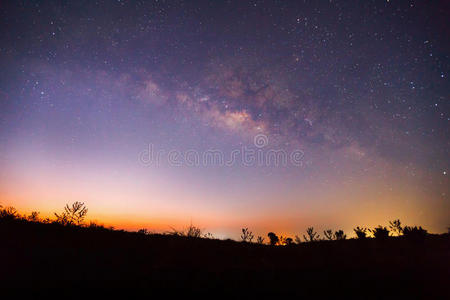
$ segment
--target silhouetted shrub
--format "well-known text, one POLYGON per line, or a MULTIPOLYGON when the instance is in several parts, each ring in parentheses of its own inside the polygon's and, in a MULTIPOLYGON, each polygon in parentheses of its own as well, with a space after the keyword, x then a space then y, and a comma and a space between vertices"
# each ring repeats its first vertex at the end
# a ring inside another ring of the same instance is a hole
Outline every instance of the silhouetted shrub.
POLYGON ((389 236, 389 230, 387 228, 380 225, 372 230, 371 231, 372 233, 376 239, 387 239, 389 236))
POLYGON ((203 234, 203 238, 210 239, 214 239, 213 233, 212 235, 210 232, 206 232, 208 233, 203 234))
POLYGON ((56 218, 56 222, 63 225, 78 225, 78 226, 83 224, 85 216, 87 215, 88 210, 84 204, 80 202, 76 201, 70 207, 67 203, 64 209, 63 213, 59 214, 55 213, 56 218))
POLYGON ((173 228, 172 227, 172 232, 169 233, 169 234, 177 236, 181 236, 197 238, 201 238, 202 234, 202 233, 201 229, 191 224, 185 230, 179 231, 173 228))
POLYGON ((49 224, 53 222, 52 221, 51 219, 47 217, 47 218, 41 220, 41 222, 45 224, 49 224))
POLYGON ((315 232, 313 227, 308 227, 306 231, 308 236, 303 235, 304 238, 306 242, 311 242, 319 240, 319 234, 316 233, 318 232, 315 232))
POLYGON ((106 228, 104 226, 93 221, 90 221, 88 227, 88 228, 93 229, 99 229, 106 230, 106 228))
POLYGON ((270 245, 276 245, 279 241, 279 240, 278 236, 274 233, 273 232, 269 232, 268 234, 270 245))
POLYGON ((6 220, 14 220, 20 218, 20 216, 15 208, 10 206, 11 207, 4 207, 6 208, 0 207, 0 218, 6 220))
POLYGON ((334 237, 333 232, 331 229, 327 229, 329 230, 325 230, 324 233, 325 238, 329 240, 333 240, 334 237))
POLYGON ((139 229, 137 232, 137 233, 147 235, 150 233, 147 229, 143 228, 144 229, 139 229))
POLYGON ((65 226, 72 225, 72 223, 70 223, 68 218, 66 214, 64 213, 63 213, 59 215, 55 213, 55 215, 56 219, 52 222, 65 226))
POLYGON ((415 226, 413 227, 405 226, 403 229, 403 234, 406 238, 411 239, 423 239, 425 238, 427 234, 427 230, 423 229, 420 225, 419 227, 415 226))
POLYGON ((263 244, 265 239, 266 238, 264 238, 260 236, 258 236, 256 242, 258 244, 263 244))
POLYGON ((27 220, 31 222, 40 222, 39 213, 40 212, 33 211, 28 217, 27 215, 27 220))
POLYGON ((278 245, 284 245, 282 246, 292 245, 293 243, 293 239, 289 237, 280 236, 279 238, 278 245))
POLYGON ((186 236, 189 237, 200 238, 201 236, 201 229, 191 224, 188 228, 186 232, 186 236))
POLYGON ((393 221, 389 221, 389 228, 392 230, 390 231, 394 233, 398 236, 399 236, 403 233, 403 229, 401 225, 401 223, 399 219, 393 221))
POLYGON ((254 237, 252 232, 247 229, 249 228, 242 228, 242 232, 241 237, 242 242, 252 242, 252 241, 254 237))
POLYGON ((347 236, 345 235, 343 230, 339 230, 334 233, 334 238, 337 240, 345 240, 347 236))
POLYGON ((367 238, 367 233, 366 235, 367 229, 368 228, 360 228, 359 226, 355 228, 354 229, 354 230, 356 234, 358 239, 363 239, 367 238))
POLYGON ((301 244, 301 242, 302 242, 300 237, 296 235, 294 241, 295 239, 295 243, 297 244, 301 244))

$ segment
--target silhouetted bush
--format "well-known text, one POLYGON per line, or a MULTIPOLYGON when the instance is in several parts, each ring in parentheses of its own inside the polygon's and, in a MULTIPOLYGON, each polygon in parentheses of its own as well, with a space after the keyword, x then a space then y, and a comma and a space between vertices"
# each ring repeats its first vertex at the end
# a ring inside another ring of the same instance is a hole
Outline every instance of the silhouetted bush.
POLYGON ((294 241, 295 239, 295 243, 297 244, 301 244, 302 243, 301 238, 297 235, 296 234, 294 241))
POLYGON ((40 220, 39 216, 39 212, 33 211, 28 217, 27 215, 27 220, 31 222, 39 222, 40 220))
POLYGON ((139 229, 137 232, 137 233, 147 235, 150 233, 147 229, 143 228, 144 229, 139 229))
POLYGON ((252 241, 254 237, 253 233, 252 232, 247 229, 249 228, 242 228, 242 232, 241 237, 242 242, 252 242, 252 241))
POLYGON ((50 218, 46 217, 45 219, 41 219, 40 222, 45 224, 49 224, 53 222, 50 218))
POLYGON ((358 239, 363 239, 367 238, 367 228, 360 228, 358 225, 355 229, 354 227, 354 231, 357 236, 358 239))
POLYGON ((280 236, 279 238, 278 245, 284 245, 282 246, 292 245, 293 243, 293 239, 289 237, 280 236))
POLYGON ((93 221, 90 221, 88 227, 88 228, 93 229, 97 229, 106 230, 106 228, 104 226, 93 221))
POLYGON ((11 207, 7 207, 3 208, 1 205, 0 210, 0 218, 4 220, 14 220, 20 218, 20 216, 15 208, 10 206, 11 207))
POLYGON ((208 233, 203 234, 203 238, 210 239, 214 239, 215 237, 210 232, 206 232, 208 233))
POLYGON ((169 233, 169 234, 177 236, 182 236, 196 238, 201 238, 202 236, 202 232, 200 228, 190 224, 185 230, 179 231, 173 228, 172 227, 172 232, 169 233))
POLYGON ((271 232, 269 232, 268 235, 270 242, 269 240, 270 245, 275 245, 279 242, 279 238, 278 237, 275 233, 271 232))
POLYGON ((80 202, 76 201, 70 207, 67 203, 64 209, 63 213, 59 214, 55 213, 56 218, 56 222, 63 225, 77 225, 79 226, 83 224, 85 216, 87 215, 88 210, 84 204, 80 202))
POLYGON ((265 239, 266 238, 264 238, 260 236, 258 236, 256 242, 258 244, 263 244, 265 239))
POLYGON ((334 237, 333 232, 331 229, 327 229, 329 230, 324 230, 324 234, 325 238, 329 240, 333 240, 334 237))
POLYGON ((389 230, 387 228, 380 225, 372 230, 371 231, 372 233, 376 239, 387 239, 389 236, 389 230))
POLYGON ((401 223, 399 219, 393 221, 389 221, 389 228, 392 230, 390 231, 394 233, 398 236, 399 236, 403 233, 403 229, 401 225, 401 223))
POLYGON ((304 238, 306 242, 311 242, 319 240, 319 236, 321 236, 315 232, 313 227, 308 227, 306 231, 308 236, 303 235, 304 238))
POLYGON ((335 240, 345 240, 347 236, 345 235, 343 230, 339 230, 335 232, 334 235, 335 240))
POLYGON ((405 226, 403 229, 403 234, 406 238, 411 239, 424 239, 427 235, 427 230, 423 229, 420 225, 418 228, 417 226, 412 227, 408 226, 405 226))
POLYGON ((201 236, 201 229, 191 224, 188 228, 186 232, 186 236, 189 237, 200 238, 201 236))

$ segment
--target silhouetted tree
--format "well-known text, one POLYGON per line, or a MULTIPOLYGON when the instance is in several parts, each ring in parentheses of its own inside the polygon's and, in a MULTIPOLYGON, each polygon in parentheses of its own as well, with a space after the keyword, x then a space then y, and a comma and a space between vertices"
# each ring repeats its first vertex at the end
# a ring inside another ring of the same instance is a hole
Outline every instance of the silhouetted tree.
POLYGON ((259 244, 263 244, 265 239, 266 238, 264 238, 260 236, 258 236, 256 241, 258 245, 259 244))
POLYGON ((411 239, 423 239, 425 238, 427 234, 427 230, 423 229, 420 225, 419 227, 416 226, 412 227, 408 226, 405 226, 403 229, 403 234, 406 238, 411 239))
POLYGON ((333 235, 333 231, 330 229, 324 231, 324 236, 329 240, 333 240, 334 236, 333 235))
POLYGON ((389 230, 387 228, 380 225, 372 230, 371 231, 372 233, 376 239, 385 239, 389 237, 389 230))
POLYGON ((55 213, 56 218, 56 222, 65 225, 81 225, 84 221, 84 219, 87 214, 88 210, 84 204, 80 202, 76 201, 70 207, 67 203, 62 214, 59 214, 55 213))
POLYGON ((310 242, 317 241, 319 238, 319 234, 316 233, 318 232, 315 232, 313 227, 308 227, 306 231, 308 236, 303 235, 304 238, 306 242, 310 242))
POLYGON ((367 228, 360 228, 359 226, 355 228, 354 229, 354 230, 358 238, 359 239, 363 239, 367 238, 366 231, 367 233, 367 228))
POLYGON ((336 240, 345 240, 347 236, 344 234, 343 230, 339 230, 335 232, 334 235, 334 236, 336 240))
POLYGON ((252 241, 254 237, 253 233, 252 232, 247 229, 249 228, 242 228, 242 232, 241 237, 242 242, 252 242, 252 241))
POLYGON ((269 232, 268 235, 270 241, 270 245, 275 245, 279 242, 279 238, 278 237, 275 233, 271 232, 269 232))
POLYGON ((289 246, 293 244, 293 239, 289 237, 288 236, 285 240, 285 245, 289 246))

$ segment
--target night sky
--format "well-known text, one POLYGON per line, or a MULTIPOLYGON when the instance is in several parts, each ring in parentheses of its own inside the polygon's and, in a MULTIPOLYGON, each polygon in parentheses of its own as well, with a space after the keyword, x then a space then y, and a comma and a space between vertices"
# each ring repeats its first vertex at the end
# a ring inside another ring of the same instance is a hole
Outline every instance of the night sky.
POLYGON ((450 62, 450 4, 446 1, 330 1, 10 1, 0 6, 0 204, 14 206, 23 212, 38 210, 45 216, 61 210, 66 202, 82 201, 89 207, 89 219, 122 228, 162 231, 194 224, 220 238, 239 236, 240 228, 247 227, 262 236, 271 231, 287 235, 301 234, 307 227, 343 229, 350 235, 353 227, 387 225, 388 221, 398 218, 408 225, 421 225, 432 232, 444 232, 450 224, 449 182, 450 62), (252 161, 234 153, 245 150, 262 156, 252 161), (204 153, 221 154, 225 162, 204 160, 204 153), (267 159, 270 151, 287 155, 287 161, 267 159), (159 153, 159 159, 151 159, 150 153, 159 153))

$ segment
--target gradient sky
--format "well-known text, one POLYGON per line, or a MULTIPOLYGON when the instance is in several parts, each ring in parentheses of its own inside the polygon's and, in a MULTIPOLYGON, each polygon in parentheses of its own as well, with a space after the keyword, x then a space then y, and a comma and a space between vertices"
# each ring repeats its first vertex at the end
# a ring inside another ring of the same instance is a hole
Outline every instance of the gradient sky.
POLYGON ((446 1, 332 1, 11 1, 0 5, 0 204, 14 206, 24 213, 36 209, 46 216, 61 210, 66 202, 83 201, 89 208, 88 218, 119 228, 167 231, 171 226, 180 229, 192 223, 221 238, 238 238, 242 226, 264 236, 269 231, 291 236, 303 233, 306 227, 344 229, 350 236, 353 227, 384 225, 397 217, 409 225, 421 225, 432 232, 444 232, 450 224, 449 193, 450 49, 449 34, 450 5, 446 1), (185 154, 201 157, 212 150, 221 154, 227 163, 200 161, 192 165, 185 154), (246 163, 242 157, 229 161, 236 151, 262 153, 263 161, 246 163), (290 156, 286 164, 267 159, 267 153, 275 150, 290 156), (150 160, 149 149, 160 154, 159 160, 150 160), (291 153, 302 154, 293 163, 291 153))

